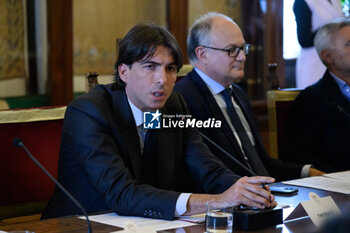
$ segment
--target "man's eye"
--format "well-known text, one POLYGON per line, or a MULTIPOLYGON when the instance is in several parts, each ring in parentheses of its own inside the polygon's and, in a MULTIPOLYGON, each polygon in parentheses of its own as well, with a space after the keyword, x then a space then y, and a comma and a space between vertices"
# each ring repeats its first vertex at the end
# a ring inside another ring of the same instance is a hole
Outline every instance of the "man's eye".
POLYGON ((168 70, 173 72, 177 72, 177 68, 174 64, 174 66, 168 66, 167 68, 168 70))
POLYGON ((234 45, 233 45, 227 49, 230 50, 234 50, 238 47, 234 45))
POLYGON ((236 51, 238 47, 234 47, 236 46, 232 47, 229 49, 231 53, 237 52, 236 51))
POLYGON ((154 69, 155 67, 155 65, 153 64, 150 64, 143 66, 148 69, 154 69))
POLYGON ((240 50, 243 50, 243 47, 236 47, 236 46, 232 48, 232 52, 237 53, 239 53, 240 50))

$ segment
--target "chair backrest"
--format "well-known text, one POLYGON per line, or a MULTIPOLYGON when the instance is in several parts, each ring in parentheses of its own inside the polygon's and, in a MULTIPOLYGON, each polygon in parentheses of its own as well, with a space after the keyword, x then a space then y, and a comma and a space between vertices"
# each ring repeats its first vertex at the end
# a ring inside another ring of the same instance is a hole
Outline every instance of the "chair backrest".
POLYGON ((28 156, 23 149, 14 147, 13 139, 17 137, 21 138, 26 146, 37 160, 55 177, 57 177, 57 168, 63 121, 66 107, 65 107, 4 110, 0 111, 0 185, 1 189, 0 194, 0 219, 19 216, 41 213, 47 202, 53 193, 55 185, 46 175, 28 156))
POLYGON ((184 64, 182 68, 179 71, 177 75, 177 81, 181 80, 184 76, 185 77, 191 70, 192 72, 193 66, 189 64, 184 64))
POLYGON ((9 105, 8 104, 4 99, 0 99, 0 110, 9 109, 9 105))
POLYGON ((272 90, 267 92, 267 99, 269 122, 269 138, 270 152, 270 156, 274 158, 278 158, 280 149, 283 144, 283 136, 285 131, 285 127, 288 113, 292 103, 298 94, 300 93, 301 89, 283 89, 279 90, 272 90))

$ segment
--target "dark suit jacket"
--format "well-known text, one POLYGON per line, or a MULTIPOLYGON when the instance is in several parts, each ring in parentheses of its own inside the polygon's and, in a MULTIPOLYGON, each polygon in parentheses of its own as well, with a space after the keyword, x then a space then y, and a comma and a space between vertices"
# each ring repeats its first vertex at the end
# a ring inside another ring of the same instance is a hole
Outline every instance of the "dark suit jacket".
MULTIPOLYGON (((112 85, 102 85, 95 88, 85 95, 71 103, 67 108, 65 116, 59 160, 58 179, 78 200, 89 213, 111 210, 119 214, 168 219, 174 218, 175 205, 180 192, 187 191, 184 184, 189 180, 187 173, 194 182, 206 192, 211 193, 217 193, 222 192, 232 185, 238 178, 218 160, 213 156, 203 142, 200 136, 192 129, 162 129, 156 130, 158 141, 155 147, 157 148, 155 168, 148 171, 156 176, 156 185, 142 184, 141 179, 142 166, 141 161, 139 139, 134 119, 124 90, 118 90, 112 85)), ((47 218, 82 213, 56 186, 55 192, 42 217, 47 218)), ((173 93, 160 111, 164 114, 186 113, 185 103, 182 97, 177 94, 173 93)))
POLYGON ((288 142, 283 147, 283 155, 290 161, 295 161, 305 163, 312 163, 318 168, 327 172, 331 172, 350 169, 349 142, 350 144, 350 104, 340 91, 338 86, 327 69, 322 79, 315 84, 302 91, 297 97, 290 110, 286 133, 284 142, 288 142))
MULTIPOLYGON (((204 120, 210 118, 221 120, 223 126, 219 129, 200 129, 204 134, 214 141, 230 154, 239 160, 244 164, 243 154, 233 134, 233 133, 215 99, 206 85, 194 69, 193 71, 177 83, 174 90, 182 94, 186 101, 192 116, 195 118, 204 120)), ((286 180, 300 177, 301 170, 302 166, 288 163, 283 163, 278 160, 270 158, 267 154, 264 148, 261 140, 260 133, 257 122, 254 116, 251 106, 247 97, 241 88, 234 84, 232 86, 235 99, 243 111, 253 133, 256 149, 260 158, 264 164, 271 176, 276 178, 278 180, 286 180)), ((237 174, 242 176, 246 175, 251 176, 230 158, 209 143, 207 144, 214 155, 221 159, 225 165, 237 174)))

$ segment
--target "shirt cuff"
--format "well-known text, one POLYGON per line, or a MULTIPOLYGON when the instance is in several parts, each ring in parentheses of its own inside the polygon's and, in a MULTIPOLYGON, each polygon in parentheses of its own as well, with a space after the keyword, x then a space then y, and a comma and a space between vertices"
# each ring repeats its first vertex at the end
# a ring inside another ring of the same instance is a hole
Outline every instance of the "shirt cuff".
POLYGON ((310 164, 306 164, 308 165, 304 165, 301 171, 300 179, 301 178, 309 177, 309 170, 311 166, 312 168, 312 165, 310 164))
POLYGON ((181 193, 177 200, 176 205, 175 213, 175 217, 178 217, 184 214, 187 210, 187 203, 189 198, 192 193, 181 193))

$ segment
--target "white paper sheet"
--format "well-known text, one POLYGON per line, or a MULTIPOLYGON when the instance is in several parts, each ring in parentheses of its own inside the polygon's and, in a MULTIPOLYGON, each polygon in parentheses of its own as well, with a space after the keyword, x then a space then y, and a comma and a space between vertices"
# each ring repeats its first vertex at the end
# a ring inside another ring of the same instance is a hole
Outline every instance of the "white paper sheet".
MULTIPOLYGON (((140 217, 124 216, 120 216, 114 213, 110 213, 108 214, 103 214, 99 215, 89 216, 90 221, 93 221, 123 228, 125 220, 126 221, 131 221, 135 223, 139 228, 146 226, 152 226, 154 227, 156 231, 166 230, 171 229, 191 226, 193 225, 197 225, 196 223, 192 223, 178 220, 170 221, 155 219, 146 218, 140 217)), ((82 215, 81 219, 86 219, 82 215)))
POLYGON ((330 173, 323 175, 323 176, 336 179, 343 180, 350 182, 350 171, 345 171, 341 172, 330 173))
POLYGON ((335 174, 334 177, 330 177, 328 176, 333 176, 332 174, 327 174, 327 176, 317 176, 299 179, 281 182, 284 184, 300 186, 313 188, 325 190, 335 192, 347 194, 350 194, 350 179, 347 179, 337 178, 341 174, 335 174))
POLYGON ((178 218, 179 220, 184 221, 195 223, 204 223, 205 221, 206 213, 201 213, 203 214, 199 214, 190 216, 182 216, 178 218))

